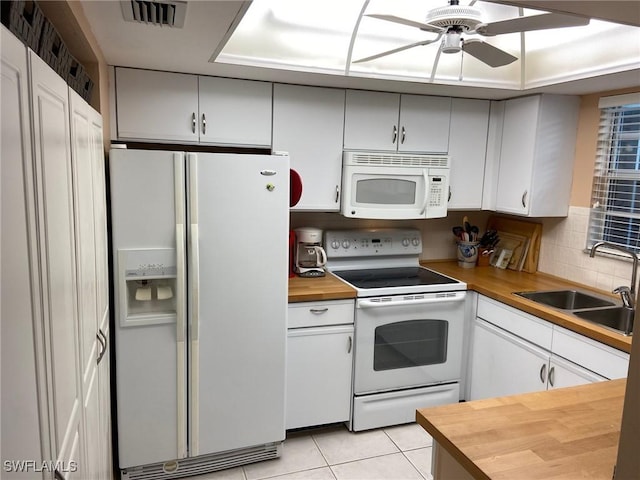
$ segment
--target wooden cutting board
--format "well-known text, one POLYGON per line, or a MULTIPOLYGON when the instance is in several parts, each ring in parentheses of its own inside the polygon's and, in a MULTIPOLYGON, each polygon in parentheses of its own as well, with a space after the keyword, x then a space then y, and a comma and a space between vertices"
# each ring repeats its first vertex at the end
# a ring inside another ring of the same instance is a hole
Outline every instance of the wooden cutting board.
POLYGON ((533 273, 537 271, 542 233, 542 224, 534 222, 495 215, 489 217, 487 224, 487 230, 492 229, 516 235, 520 235, 529 238, 529 247, 523 264, 522 271, 533 273))

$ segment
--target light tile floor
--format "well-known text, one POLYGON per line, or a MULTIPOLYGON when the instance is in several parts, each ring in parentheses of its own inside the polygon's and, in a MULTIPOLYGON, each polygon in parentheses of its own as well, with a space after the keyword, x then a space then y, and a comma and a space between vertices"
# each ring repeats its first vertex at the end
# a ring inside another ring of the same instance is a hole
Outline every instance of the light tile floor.
POLYGON ((334 480, 431 480, 431 458, 432 438, 418 425, 416 423, 361 432, 350 432, 342 425, 333 426, 288 433, 280 458, 190 478, 194 480, 334 480))

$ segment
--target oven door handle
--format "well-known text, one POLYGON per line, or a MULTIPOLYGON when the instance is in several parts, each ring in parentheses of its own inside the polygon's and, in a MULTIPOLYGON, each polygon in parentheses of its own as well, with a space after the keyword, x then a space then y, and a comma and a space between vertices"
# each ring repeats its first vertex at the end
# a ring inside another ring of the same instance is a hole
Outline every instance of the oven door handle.
POLYGON ((357 302, 357 308, 370 308, 393 307, 414 305, 427 304, 447 303, 465 301, 465 295, 457 296, 446 297, 430 298, 403 300, 386 301, 377 301, 365 299, 359 300, 357 302))

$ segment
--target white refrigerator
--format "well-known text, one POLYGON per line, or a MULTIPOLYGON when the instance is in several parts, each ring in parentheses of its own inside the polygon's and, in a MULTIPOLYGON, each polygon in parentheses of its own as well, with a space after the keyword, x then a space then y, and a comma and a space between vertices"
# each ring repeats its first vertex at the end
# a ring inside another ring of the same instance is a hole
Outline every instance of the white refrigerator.
POLYGON ((277 457, 284 439, 285 355, 288 271, 289 187, 289 158, 285 155, 224 154, 112 149, 109 156, 114 280, 116 386, 119 465, 125 478, 175 478, 277 457))

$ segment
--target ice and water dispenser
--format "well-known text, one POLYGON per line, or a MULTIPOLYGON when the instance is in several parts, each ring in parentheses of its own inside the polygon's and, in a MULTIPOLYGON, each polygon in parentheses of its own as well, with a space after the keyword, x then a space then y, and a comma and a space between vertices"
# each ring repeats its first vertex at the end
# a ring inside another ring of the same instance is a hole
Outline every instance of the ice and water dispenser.
POLYGON ((161 249, 128 249, 118 250, 118 270, 120 313, 121 311, 120 323, 122 327, 174 322, 176 318, 177 306, 178 284, 175 249, 161 249))

